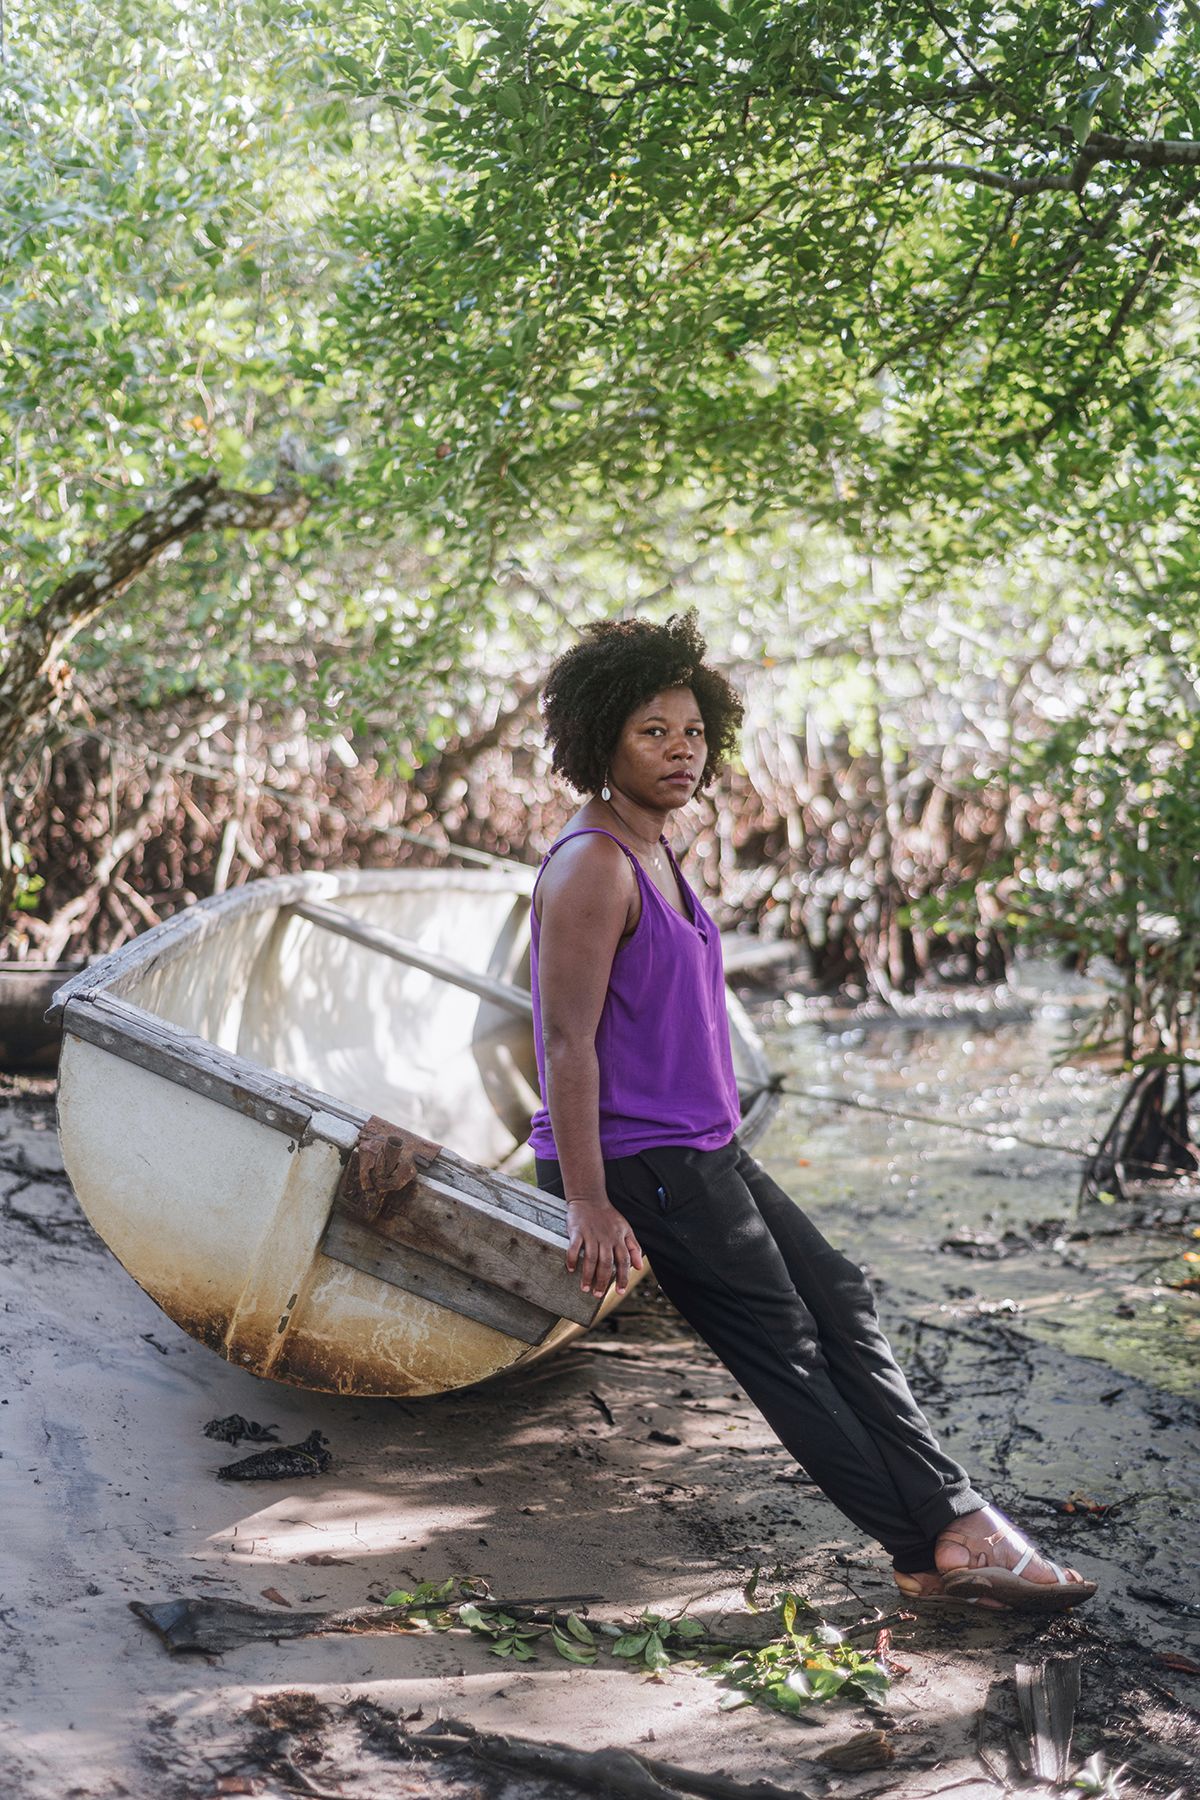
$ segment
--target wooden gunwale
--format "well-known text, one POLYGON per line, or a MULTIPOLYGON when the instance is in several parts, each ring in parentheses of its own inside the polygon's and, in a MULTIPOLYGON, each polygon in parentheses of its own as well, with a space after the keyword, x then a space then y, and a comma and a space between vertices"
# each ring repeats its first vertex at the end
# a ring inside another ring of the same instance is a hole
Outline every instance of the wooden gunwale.
POLYGON ((63 1010, 64 1030, 113 1054, 257 1120, 261 1124, 303 1142, 311 1141, 312 1108, 297 1098, 290 1084, 270 1071, 108 993, 101 991, 71 999, 63 1010))

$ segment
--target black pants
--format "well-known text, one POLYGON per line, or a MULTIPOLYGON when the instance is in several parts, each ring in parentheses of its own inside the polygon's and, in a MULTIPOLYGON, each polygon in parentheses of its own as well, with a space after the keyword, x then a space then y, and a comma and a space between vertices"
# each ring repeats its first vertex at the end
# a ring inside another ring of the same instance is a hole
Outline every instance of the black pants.
MULTIPOLYGON (((952 1520, 985 1505, 962 1468, 940 1449, 879 1326, 872 1290, 861 1268, 829 1245, 812 1222, 736 1139, 715 1152, 671 1145, 604 1161, 608 1197, 630 1223, 666 1295, 739 1382, 787 1449, 848 1519, 888 1550, 898 1571, 933 1569, 935 1538, 952 1520)), ((537 1158, 537 1185, 562 1198, 564 1190, 558 1161, 537 1158)))

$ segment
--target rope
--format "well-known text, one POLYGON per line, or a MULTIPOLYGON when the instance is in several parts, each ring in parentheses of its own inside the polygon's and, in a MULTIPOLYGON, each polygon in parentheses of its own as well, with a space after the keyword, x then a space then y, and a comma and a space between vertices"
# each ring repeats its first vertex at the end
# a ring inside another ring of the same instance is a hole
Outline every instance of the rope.
MULTIPOLYGON (((242 787, 258 794, 266 794, 286 806, 308 810, 376 835, 403 840, 446 856, 450 855, 483 864, 528 870, 530 866, 515 859, 452 843, 438 844, 425 835, 394 825, 371 825, 326 802, 306 798, 266 782, 243 776, 242 787)), ((215 782, 238 780, 237 773, 230 765, 197 763, 177 754, 139 747, 136 753, 141 759, 178 768, 215 782)), ((95 739, 118 751, 126 751, 131 747, 94 728, 81 734, 95 739)))
POLYGON ((869 1102, 858 1095, 838 1096, 787 1084, 781 1075, 774 1075, 751 1091, 750 1098, 767 1091, 816 1101, 822 1104, 869 1112, 907 1122, 916 1122, 968 1133, 1008 1144, 1017 1143, 1032 1148, 1068 1155, 1076 1159, 1091 1157, 1095 1152, 1084 1148, 1054 1143, 1007 1130, 1000 1126, 972 1125, 960 1121, 869 1102))

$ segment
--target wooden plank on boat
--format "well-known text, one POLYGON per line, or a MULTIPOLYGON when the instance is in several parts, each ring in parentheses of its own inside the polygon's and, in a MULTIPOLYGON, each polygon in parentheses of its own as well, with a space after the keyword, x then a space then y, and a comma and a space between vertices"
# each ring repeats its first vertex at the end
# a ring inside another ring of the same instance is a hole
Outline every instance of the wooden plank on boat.
POLYGON ((497 978, 471 969, 458 961, 427 949, 414 941, 360 919, 338 908, 317 902, 305 901, 287 906, 287 912, 372 950, 414 967, 470 992, 526 1020, 532 1019, 532 999, 529 993, 497 978))
MULTIPOLYGON (((565 1267, 566 1238, 564 1217, 562 1231, 553 1232, 497 1208, 428 1174, 421 1174, 395 1195, 371 1226, 380 1236, 497 1286, 557 1315, 586 1325, 592 1321, 600 1299, 582 1293, 578 1273, 572 1274, 565 1267)), ((341 1201, 335 1201, 335 1213, 343 1212, 341 1201)))
POLYGON ((558 1315, 409 1246, 405 1246, 342 1213, 334 1211, 319 1247, 321 1253, 393 1286, 440 1305, 530 1345, 539 1343, 559 1321, 558 1315))
POLYGON ((63 1019, 64 1031, 90 1042, 121 1058, 294 1138, 302 1139, 312 1120, 312 1110, 297 1098, 291 1084, 262 1068, 137 1007, 100 992, 68 1002, 63 1019))
POLYGON ((432 1176, 466 1192, 502 1211, 533 1222, 543 1229, 566 1239, 566 1201, 494 1170, 482 1168, 444 1147, 429 1172, 432 1176))

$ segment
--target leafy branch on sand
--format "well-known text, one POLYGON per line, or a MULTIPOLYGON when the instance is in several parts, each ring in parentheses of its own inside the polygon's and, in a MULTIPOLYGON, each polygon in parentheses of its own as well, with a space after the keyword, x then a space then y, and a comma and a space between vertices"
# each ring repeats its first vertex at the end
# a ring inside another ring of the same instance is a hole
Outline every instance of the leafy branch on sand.
POLYGON ((813 1705, 839 1696, 877 1702, 891 1685, 885 1664, 850 1645, 841 1631, 816 1617, 808 1600, 789 1590, 777 1596, 770 1609, 777 1612, 783 1630, 762 1645, 737 1645, 713 1636, 702 1623, 684 1613, 668 1616, 646 1611, 628 1623, 587 1622, 577 1610, 541 1612, 534 1606, 494 1600, 479 1577, 453 1576, 439 1583, 423 1581, 411 1590, 396 1589, 383 1602, 397 1611, 397 1624, 411 1629, 466 1630, 486 1640, 490 1653, 524 1662, 536 1659, 538 1644, 547 1642, 563 1659, 581 1666, 595 1666, 603 1651, 658 1681, 673 1665, 722 1680, 729 1689, 720 1702, 723 1711, 756 1702, 795 1716, 813 1705))

